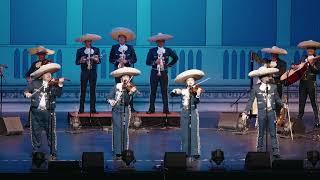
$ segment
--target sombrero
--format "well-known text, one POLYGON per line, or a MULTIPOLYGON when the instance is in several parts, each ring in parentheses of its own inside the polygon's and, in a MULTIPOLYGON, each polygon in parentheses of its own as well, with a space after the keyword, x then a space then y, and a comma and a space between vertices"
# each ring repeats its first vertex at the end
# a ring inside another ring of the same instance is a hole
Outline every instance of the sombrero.
POLYGON ((77 42, 92 41, 94 42, 95 41, 101 40, 102 38, 101 36, 94 34, 85 34, 75 40, 77 42))
POLYGON ((314 48, 319 49, 320 47, 320 43, 312 40, 307 40, 309 41, 304 41, 299 43, 298 46, 298 47, 303 49, 314 48))
POLYGON ((284 55, 288 54, 286 50, 278 47, 276 46, 271 47, 273 48, 264 48, 260 50, 263 52, 273 54, 284 55))
POLYGON ((31 55, 45 53, 47 55, 51 55, 55 53, 55 51, 48 49, 43 46, 37 46, 39 47, 30 48, 29 50, 29 54, 31 55))
POLYGON ((54 73, 58 71, 59 69, 60 71, 61 66, 59 64, 55 63, 51 63, 43 65, 39 68, 39 69, 30 74, 30 76, 32 79, 36 79, 40 77, 44 74, 50 72, 50 73, 54 73))
POLYGON ((155 42, 159 40, 165 40, 165 41, 173 38, 173 36, 168 34, 158 33, 158 34, 151 37, 149 39, 150 42, 155 42))
POLYGON ((135 68, 127 67, 122 67, 124 68, 120 68, 111 72, 110 75, 112 75, 114 77, 120 77, 124 75, 135 76, 139 75, 140 73, 141 75, 141 71, 135 68))
POLYGON ((203 76, 204 78, 205 73, 203 71, 195 69, 190 69, 192 70, 187 70, 181 73, 175 78, 175 82, 178 83, 185 83, 185 81, 189 78, 195 78, 193 79, 198 80, 202 78, 203 76))
POLYGON ((258 77, 270 74, 273 74, 279 72, 279 69, 275 68, 269 68, 265 66, 261 66, 259 69, 251 71, 252 72, 249 72, 248 76, 251 77, 258 77))
POLYGON ((136 36, 135 37, 135 33, 131 30, 127 28, 122 27, 118 27, 113 29, 112 30, 110 34, 110 36, 113 38, 111 39, 118 40, 118 38, 121 34, 122 35, 126 37, 126 41, 130 41, 134 40, 136 36))

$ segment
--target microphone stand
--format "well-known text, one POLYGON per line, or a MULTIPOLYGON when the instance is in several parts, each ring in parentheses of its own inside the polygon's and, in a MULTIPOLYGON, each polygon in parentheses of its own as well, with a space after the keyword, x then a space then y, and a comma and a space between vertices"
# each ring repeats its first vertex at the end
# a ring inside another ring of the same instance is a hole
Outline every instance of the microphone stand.
POLYGON ((188 99, 189 103, 189 112, 188 127, 188 155, 191 159, 191 120, 192 116, 191 107, 192 107, 191 102, 192 94, 189 90, 190 95, 189 96, 189 101, 188 99))
MULTIPOLYGON (((121 126, 121 142, 122 140, 121 145, 121 154, 125 149, 125 144, 124 146, 125 140, 125 123, 126 125, 125 118, 125 101, 123 92, 122 94, 121 101, 123 106, 123 110, 121 118, 122 125, 121 126)), ((121 90, 123 91, 125 90, 121 90)))
MULTIPOLYGON (((287 95, 287 112, 289 124, 291 138, 293 141, 293 136, 292 127, 291 118, 289 108, 289 84, 287 87, 287 93, 286 91, 287 95)), ((291 70, 291 67, 287 73, 286 72, 287 79, 288 81, 289 74, 291 70)))
POLYGON ((266 104, 265 102, 266 108, 266 113, 265 111, 266 115, 266 121, 265 125, 266 135, 265 134, 266 138, 266 152, 268 152, 268 120, 269 122, 268 115, 268 94, 269 94, 268 90, 269 92, 268 87, 268 83, 266 83, 266 104))
POLYGON ((54 114, 52 104, 53 97, 52 88, 51 86, 48 86, 48 92, 47 90, 48 94, 49 108, 49 119, 50 135, 50 155, 53 155, 53 146, 54 146, 53 142, 54 128, 53 129, 54 123, 54 114))
POLYGON ((238 114, 238 101, 242 98, 249 92, 252 90, 247 90, 241 94, 236 101, 231 104, 230 107, 233 107, 233 105, 236 105, 236 111, 238 114))
POLYGON ((4 117, 3 116, 3 111, 2 107, 3 103, 3 84, 4 72, 4 68, 2 65, 0 68, 0 76, 1 80, 0 87, 0 97, 1 95, 0 100, 0 118, 4 117))

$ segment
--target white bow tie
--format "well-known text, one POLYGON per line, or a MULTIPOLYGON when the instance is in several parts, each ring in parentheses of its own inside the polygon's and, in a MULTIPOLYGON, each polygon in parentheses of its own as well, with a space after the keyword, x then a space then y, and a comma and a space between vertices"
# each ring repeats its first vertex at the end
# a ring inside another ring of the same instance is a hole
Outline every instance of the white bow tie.
POLYGON ((269 91, 271 87, 268 83, 268 85, 264 83, 261 83, 260 87, 258 88, 262 91, 266 91, 266 88, 267 86, 269 91))

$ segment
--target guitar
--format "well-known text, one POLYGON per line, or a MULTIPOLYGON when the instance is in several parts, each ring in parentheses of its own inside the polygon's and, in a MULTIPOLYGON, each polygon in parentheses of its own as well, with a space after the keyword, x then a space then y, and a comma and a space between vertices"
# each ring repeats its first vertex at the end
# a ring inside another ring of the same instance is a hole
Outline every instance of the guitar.
POLYGON ((280 78, 280 79, 286 87, 300 80, 307 70, 309 65, 313 65, 317 60, 320 60, 320 56, 317 56, 313 58, 307 60, 307 62, 303 62, 298 65, 297 64, 297 68, 293 69, 292 68, 285 72, 280 78))

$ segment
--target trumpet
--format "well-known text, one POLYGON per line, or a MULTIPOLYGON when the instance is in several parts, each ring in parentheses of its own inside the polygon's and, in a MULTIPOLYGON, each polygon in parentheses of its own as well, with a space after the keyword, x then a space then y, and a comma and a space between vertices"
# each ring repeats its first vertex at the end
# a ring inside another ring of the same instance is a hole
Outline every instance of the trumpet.
POLYGON ((157 75, 160 76, 161 76, 161 71, 165 70, 164 69, 163 56, 162 52, 161 54, 158 55, 158 59, 160 60, 160 64, 157 65, 157 69, 158 71, 157 75))
POLYGON ((124 67, 124 63, 121 61, 126 59, 125 51, 129 50, 127 49, 129 48, 125 45, 120 45, 119 49, 117 50, 122 53, 119 55, 119 61, 120 61, 118 65, 118 68, 120 68, 124 67))
POLYGON ((120 68, 124 67, 124 65, 121 61, 122 59, 123 61, 126 57, 126 54, 125 56, 124 51, 122 51, 120 55, 119 59, 121 59, 119 63, 118 66, 118 68, 120 68))
POLYGON ((94 54, 94 50, 91 48, 86 48, 84 51, 84 53, 88 55, 87 60, 87 69, 90 70, 92 69, 91 55, 94 54))

